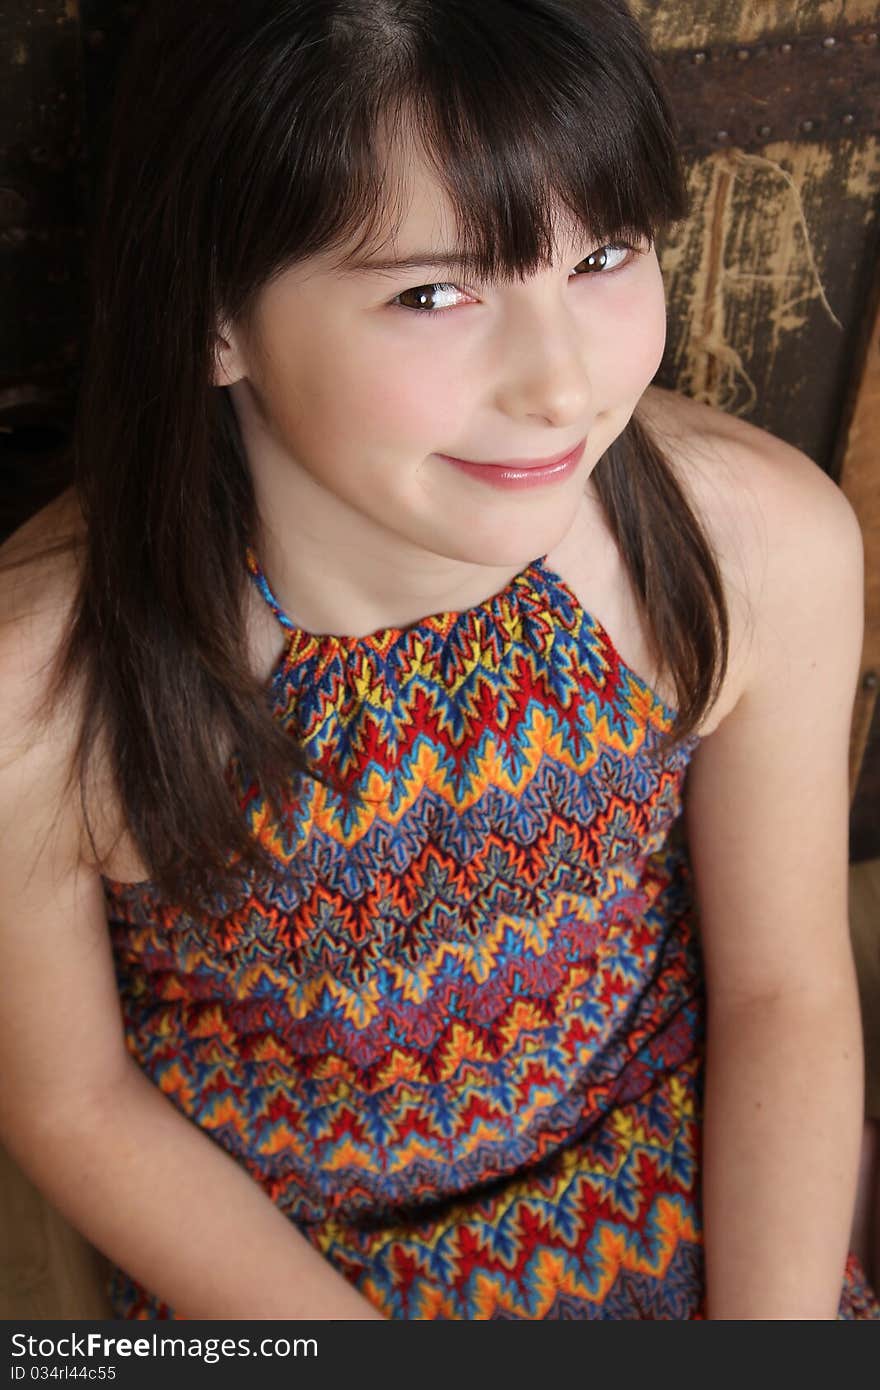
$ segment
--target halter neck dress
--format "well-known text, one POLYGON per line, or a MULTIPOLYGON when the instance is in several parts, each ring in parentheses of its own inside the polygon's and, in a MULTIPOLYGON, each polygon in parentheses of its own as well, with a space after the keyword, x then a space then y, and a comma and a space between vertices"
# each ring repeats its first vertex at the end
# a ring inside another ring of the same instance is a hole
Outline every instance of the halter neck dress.
MULTIPOLYGON (((681 814, 683 786, 697 734, 664 753, 658 743, 676 715, 620 657, 607 633, 545 559, 536 559, 482 604, 356 638, 304 632, 280 608, 252 549, 247 551, 249 575, 286 632, 285 648, 265 692, 275 718, 347 795, 304 777, 276 822, 246 770, 232 759, 232 781, 243 815, 272 856, 273 873, 249 874, 237 902, 220 896, 197 918, 163 899, 155 884, 103 881, 128 1048, 147 1076, 186 1116, 235 1158, 318 1250, 388 1317, 407 1319, 686 1319, 704 1316, 699 1186, 704 1014, 695 900, 681 814)), ((115 1317, 173 1319, 175 1310, 118 1268, 107 1285, 115 1317)), ((847 1267, 841 1317, 870 1317, 871 1295, 852 1260, 847 1267)))

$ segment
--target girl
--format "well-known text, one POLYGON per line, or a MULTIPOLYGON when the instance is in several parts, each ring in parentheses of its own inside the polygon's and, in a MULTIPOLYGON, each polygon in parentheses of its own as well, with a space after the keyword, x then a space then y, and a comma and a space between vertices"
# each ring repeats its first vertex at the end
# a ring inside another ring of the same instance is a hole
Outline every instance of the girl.
POLYGON ((11 538, 4 586, 2 868, 4 1142, 49 1198, 116 1266, 110 1290, 115 1315, 134 1318, 856 1318, 880 1313, 847 1244, 860 1136, 860 1033, 846 916, 846 748, 861 642, 861 542, 853 511, 830 480, 796 450, 715 411, 648 388, 664 351, 664 304, 654 240, 685 208, 670 113, 642 39, 620 0, 212 0, 188 6, 150 5, 120 84, 94 261, 95 316, 78 426, 76 487, 11 538))

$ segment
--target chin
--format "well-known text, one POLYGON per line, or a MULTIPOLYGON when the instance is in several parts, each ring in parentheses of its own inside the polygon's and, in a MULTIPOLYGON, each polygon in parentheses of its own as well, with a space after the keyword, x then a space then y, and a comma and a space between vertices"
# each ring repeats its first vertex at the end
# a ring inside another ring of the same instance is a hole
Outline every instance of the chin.
POLYGON ((492 569, 508 569, 514 571, 524 568, 535 559, 547 554, 561 543, 574 524, 579 513, 579 503, 587 483, 582 482, 576 494, 570 494, 568 506, 564 514, 552 521, 547 519, 536 524, 506 527, 503 533, 489 537, 469 537, 466 543, 446 552, 450 558, 492 569))

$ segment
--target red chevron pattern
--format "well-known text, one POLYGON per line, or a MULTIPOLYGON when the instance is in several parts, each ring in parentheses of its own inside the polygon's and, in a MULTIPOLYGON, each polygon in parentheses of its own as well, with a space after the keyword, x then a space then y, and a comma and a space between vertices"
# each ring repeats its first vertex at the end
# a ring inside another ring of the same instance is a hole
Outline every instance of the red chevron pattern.
MULTIPOLYGON (((703 1005, 695 902, 681 819, 683 783, 696 736, 662 756, 657 741, 675 715, 618 656, 607 634, 544 560, 536 560, 482 605, 356 639, 305 633, 282 613, 251 550, 248 571, 289 635, 269 690, 273 711, 319 769, 335 774, 341 794, 307 778, 292 791, 281 823, 272 822, 259 789, 235 761, 230 768, 242 811, 278 866, 272 876, 244 876, 235 902, 218 896, 197 919, 161 899, 154 885, 104 882, 128 1046, 150 1079, 190 1118, 237 1159, 323 1254, 392 1319, 699 1318, 704 1314, 699 1191, 703 1005)), ((174 1309, 117 1269, 109 1287, 117 1317, 174 1318, 174 1309)), ((841 1317, 880 1316, 856 1265, 847 1266, 841 1317)))

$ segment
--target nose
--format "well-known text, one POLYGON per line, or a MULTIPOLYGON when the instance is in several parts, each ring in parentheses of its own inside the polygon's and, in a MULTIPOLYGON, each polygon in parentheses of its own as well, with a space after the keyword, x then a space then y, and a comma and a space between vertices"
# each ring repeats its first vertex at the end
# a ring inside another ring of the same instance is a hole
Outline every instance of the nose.
POLYGON ((557 301, 550 304, 522 303, 511 309, 500 329, 498 384, 496 388, 496 407, 512 419, 541 421, 558 428, 568 428, 590 417, 593 393, 587 362, 583 327, 565 306, 557 301))

